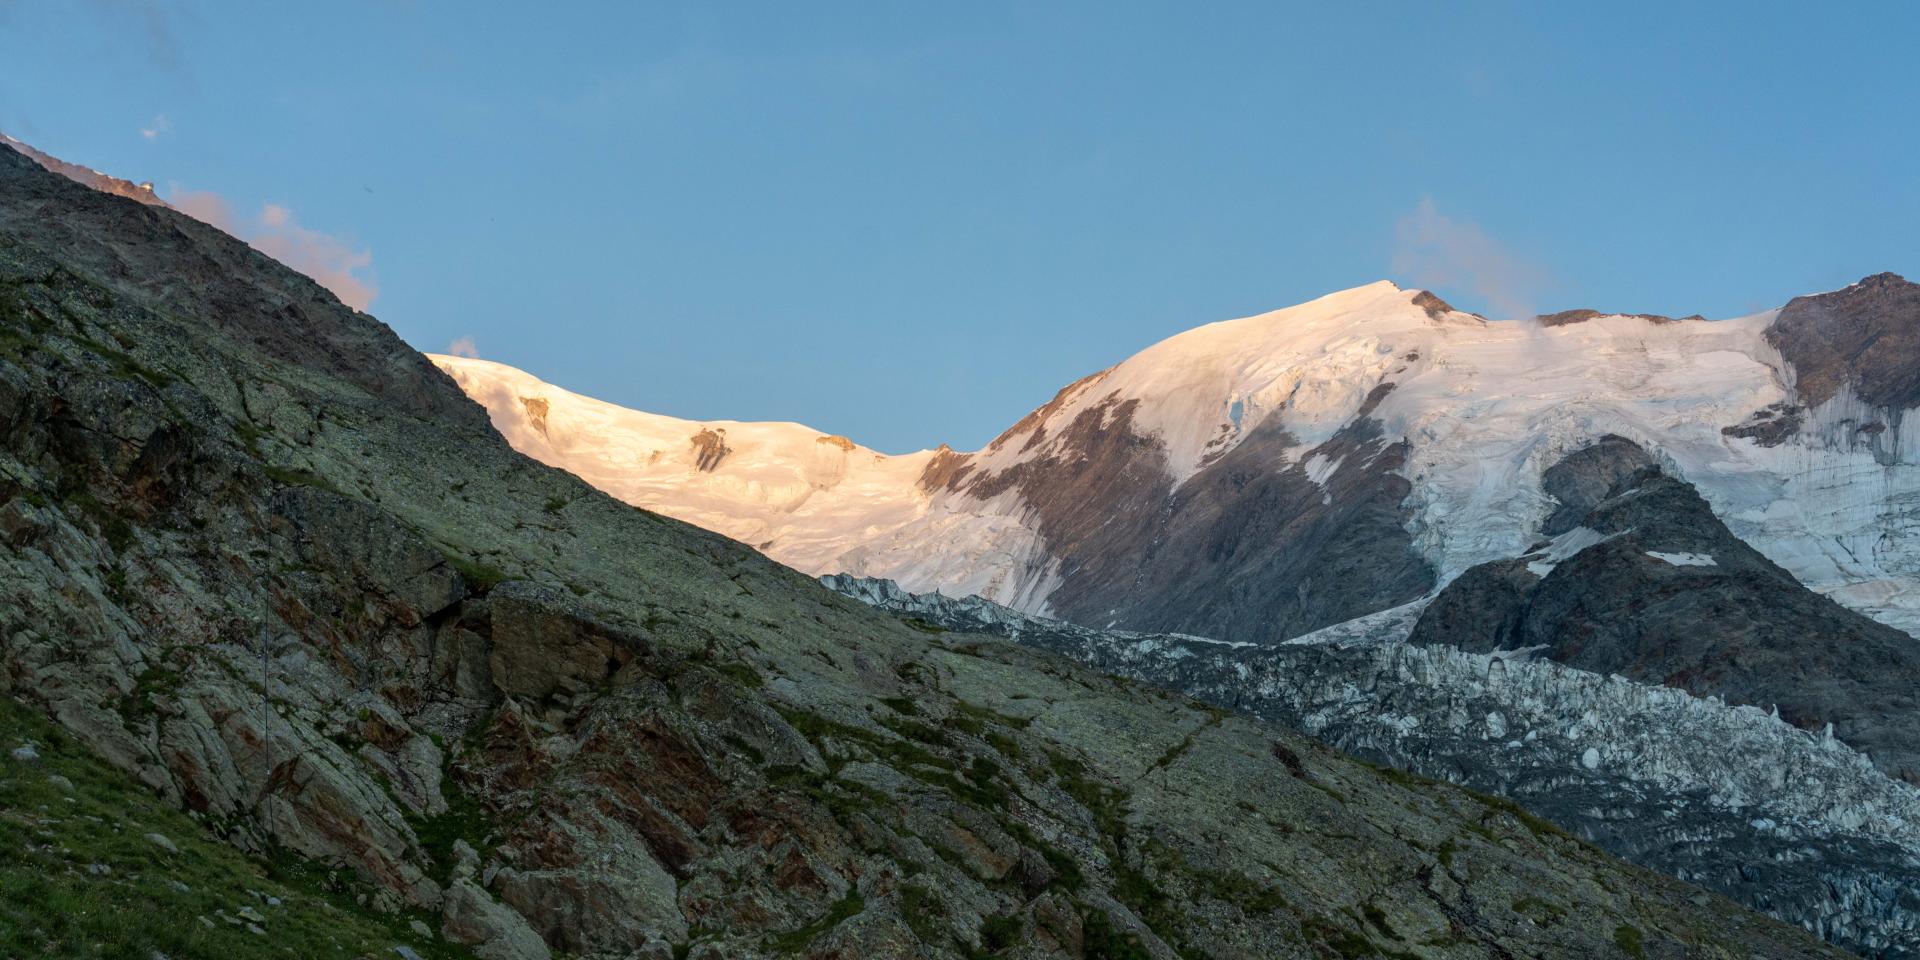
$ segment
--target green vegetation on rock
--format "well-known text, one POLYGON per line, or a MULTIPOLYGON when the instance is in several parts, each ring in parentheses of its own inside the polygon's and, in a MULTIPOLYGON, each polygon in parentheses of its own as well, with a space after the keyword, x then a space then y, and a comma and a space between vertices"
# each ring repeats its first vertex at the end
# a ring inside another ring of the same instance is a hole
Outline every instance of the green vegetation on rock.
POLYGON ((271 862, 250 857, 208 832, 206 827, 97 760, 68 735, 9 697, 0 702, 0 857, 0 955, 15 960, 35 958, 218 958, 224 960, 390 957, 401 944, 425 958, 472 958, 471 951, 411 932, 408 913, 375 913, 359 901, 376 893, 343 871, 329 871, 284 855, 271 862), (36 759, 21 759, 12 752, 29 745, 36 759))

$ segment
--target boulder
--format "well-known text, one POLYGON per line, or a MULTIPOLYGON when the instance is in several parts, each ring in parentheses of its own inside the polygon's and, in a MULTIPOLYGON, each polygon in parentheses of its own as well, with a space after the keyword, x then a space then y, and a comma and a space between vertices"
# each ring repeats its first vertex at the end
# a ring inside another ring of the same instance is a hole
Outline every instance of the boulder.
POLYGON ((473 946, 475 955, 485 960, 549 960, 552 951, 519 913, 496 901, 483 889, 470 879, 461 876, 451 883, 445 893, 441 934, 448 940, 473 946))

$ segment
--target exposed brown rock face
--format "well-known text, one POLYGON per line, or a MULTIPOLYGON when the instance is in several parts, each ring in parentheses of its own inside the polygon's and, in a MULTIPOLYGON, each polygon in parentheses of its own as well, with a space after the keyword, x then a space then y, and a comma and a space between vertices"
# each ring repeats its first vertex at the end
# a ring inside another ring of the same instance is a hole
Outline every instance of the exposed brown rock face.
POLYGON ((838 435, 826 435, 816 438, 816 443, 836 447, 844 452, 851 452, 856 446, 850 438, 838 435))
POLYGON ((925 633, 867 610, 731 541, 617 503, 512 451, 450 381, 371 318, 351 313, 274 263, 171 212, 88 191, 0 149, 0 688, 56 720, 75 740, 248 848, 280 847, 373 885, 371 901, 437 912, 446 935, 476 941, 482 957, 541 957, 542 949, 617 956, 1020 957, 1391 955, 1445 942, 1449 957, 1593 957, 1631 927, 1653 957, 1831 957, 1812 938, 1675 882, 1629 868, 1481 796, 1387 776, 1288 732, 1140 689, 1004 643, 925 633), (1545 928, 1518 904, 1524 897, 1556 918, 1545 928))
POLYGON ((1456 311, 1451 305, 1432 292, 1422 290, 1413 298, 1412 303, 1426 311, 1429 317, 1439 319, 1456 311))
POLYGON ((1862 401, 1873 407, 1904 411, 1920 405, 1920 286, 1892 273, 1880 273, 1836 292, 1793 298, 1767 329, 1766 338, 1792 366, 1798 402, 1807 407, 1818 406, 1849 384, 1862 401))
POLYGON ((520 400, 529 423, 537 429, 543 436, 547 436, 547 420, 550 410, 550 403, 546 398, 534 397, 521 397, 520 400))
MULTIPOLYGON (((1278 416, 1263 423, 1231 450, 1213 459, 1175 490, 1160 442, 1135 432, 1132 412, 1139 401, 1110 396, 1059 427, 1052 454, 995 474, 980 474, 965 456, 945 453, 930 462, 921 481, 986 499, 1017 488, 1063 578, 1047 601, 1062 617, 1087 623, 1274 641, 1417 598, 1433 587, 1434 571, 1414 549, 1406 527, 1409 484, 1399 473, 1408 448, 1382 436, 1370 413, 1392 386, 1384 383, 1365 401, 1354 422, 1324 444, 1302 455, 1278 416), (1309 478, 1305 466, 1314 460, 1334 467, 1322 483, 1309 478)), ((1038 434, 1050 420, 1032 415, 995 443, 1007 442, 1026 429, 1038 434)))
POLYGON ((1574 309, 1536 317, 1536 321, 1545 327, 1554 327, 1575 324, 1600 316, 1600 312, 1592 309, 1574 309))
POLYGON ((1538 316, 1534 319, 1543 327, 1554 327, 1572 325, 1603 316, 1620 315, 1642 320, 1655 325, 1661 325, 1684 321, 1704 321, 1704 317, 1697 314, 1676 319, 1670 316, 1643 313, 1623 314, 1613 314, 1590 309, 1574 309, 1538 316))
POLYGON ((703 428, 700 432, 691 437, 690 441, 695 451, 697 469, 710 472, 716 468, 732 450, 725 442, 725 431, 703 428))
POLYGON ((1093 388, 1107 377, 1109 371, 1103 370, 1086 376, 1067 385, 1045 404, 1029 413, 989 444, 989 449, 998 449, 1024 434, 1026 438, 1021 448, 1022 452, 1031 449, 1046 439, 1045 424, 1074 397, 1093 388))

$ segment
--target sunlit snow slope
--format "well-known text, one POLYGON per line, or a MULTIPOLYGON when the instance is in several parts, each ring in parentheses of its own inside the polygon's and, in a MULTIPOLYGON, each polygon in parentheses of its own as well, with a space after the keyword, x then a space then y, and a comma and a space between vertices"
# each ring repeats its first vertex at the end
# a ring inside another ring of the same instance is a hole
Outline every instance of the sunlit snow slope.
POLYGON ((851 540, 877 528, 890 530, 925 513, 928 499, 914 485, 931 452, 891 457, 796 423, 693 422, 631 410, 566 391, 502 363, 438 355, 432 359, 490 412, 495 425, 515 448, 543 462, 565 468, 619 499, 666 513, 768 551, 786 563, 806 569, 829 568, 851 540))
POLYGON ((1524 552, 1553 504, 1539 487, 1542 469, 1606 433, 1632 439, 1697 488, 1737 534, 1813 587, 1904 629, 1920 625, 1920 470, 1910 459, 1920 419, 1865 404, 1847 384, 1799 410, 1794 367, 1768 341, 1778 311, 1721 321, 1593 314, 1493 323, 1383 281, 1254 317, 1206 325, 1168 339, 1070 386, 976 454, 929 451, 891 458, 796 424, 689 422, 631 411, 572 394, 499 363, 435 356, 519 449, 630 502, 735 536, 804 571, 889 577, 909 590, 981 595, 1020 609, 1139 629, 1178 629, 1272 641, 1423 595, 1474 563, 1524 552), (1394 570, 1368 593, 1328 570, 1394 570), (1272 604, 1290 593, 1335 599, 1272 604))

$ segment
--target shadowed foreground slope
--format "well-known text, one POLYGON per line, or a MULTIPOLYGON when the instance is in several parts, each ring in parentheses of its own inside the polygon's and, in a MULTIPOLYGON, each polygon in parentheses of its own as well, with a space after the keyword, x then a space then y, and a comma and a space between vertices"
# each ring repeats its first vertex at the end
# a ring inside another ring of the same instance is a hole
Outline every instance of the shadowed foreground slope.
POLYGON ((1601 854, 1502 802, 1381 772, 1296 736, 995 641, 919 631, 830 592, 734 542, 623 505, 511 451, 446 377, 378 324, 240 243, 172 212, 88 191, 0 149, 0 651, 0 683, 103 758, 245 850, 279 849, 350 872, 382 891, 368 906, 434 915, 431 933, 499 958, 578 954, 714 957, 1824 956, 1831 952, 1802 932, 1601 854))

